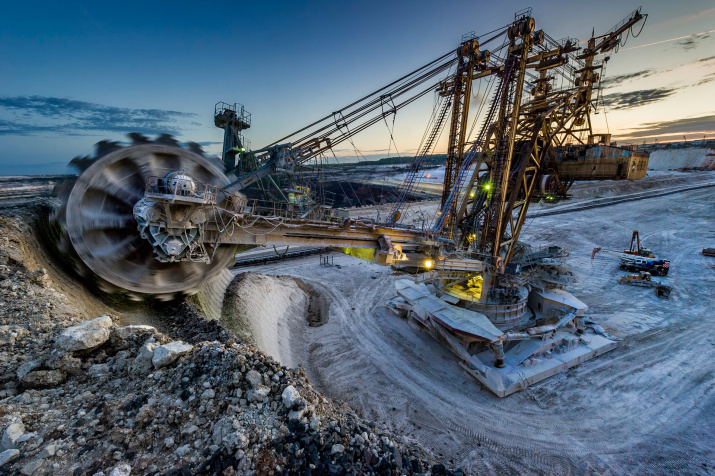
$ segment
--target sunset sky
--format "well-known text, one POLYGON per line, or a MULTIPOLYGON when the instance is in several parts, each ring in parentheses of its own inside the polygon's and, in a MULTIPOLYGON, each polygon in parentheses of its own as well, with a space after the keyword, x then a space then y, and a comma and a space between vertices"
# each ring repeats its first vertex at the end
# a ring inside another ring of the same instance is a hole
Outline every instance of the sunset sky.
MULTIPOLYGON (((640 5, 621 0, 592 2, 566 1, 366 1, 224 2, 3 2, 0 8, 0 174, 62 173, 71 157, 90 153, 95 142, 102 139, 123 140, 126 133, 136 131, 151 135, 168 131, 180 140, 200 142, 209 152, 219 154, 222 131, 213 125, 213 105, 218 101, 243 103, 254 119, 246 135, 256 149, 337 109, 455 48, 465 32, 486 33, 513 20, 515 11, 532 5, 537 27, 558 39, 566 36, 582 40, 609 29, 640 5)), ((642 10, 650 15, 642 33, 610 57, 605 74, 606 124, 602 108, 594 118, 596 132, 609 130, 618 141, 633 142, 715 138, 715 5, 712 0, 648 1, 642 10)), ((400 155, 413 155, 427 124, 435 96, 429 95, 397 113, 394 136, 400 155)), ((377 158, 396 154, 384 122, 358 136, 354 143, 365 157, 377 158)), ((348 160, 356 151, 341 145, 335 154, 348 160)), ((444 152, 443 142, 435 152, 444 152)))

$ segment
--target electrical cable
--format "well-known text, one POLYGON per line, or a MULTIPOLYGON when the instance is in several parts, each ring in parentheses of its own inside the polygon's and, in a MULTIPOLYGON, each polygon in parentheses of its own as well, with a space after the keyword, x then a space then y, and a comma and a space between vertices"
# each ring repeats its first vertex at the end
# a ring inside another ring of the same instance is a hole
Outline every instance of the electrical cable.
POLYGON ((641 33, 642 32, 647 20, 648 16, 648 14, 645 14, 643 17, 643 22, 641 27, 637 35, 633 33, 633 26, 631 26, 630 31, 633 38, 637 38, 641 33))
MULTIPOLYGON (((451 51, 398 79, 379 89, 338 110, 337 112, 342 112, 349 108, 354 106, 367 99, 393 86, 415 74, 448 57, 455 54, 455 51, 451 51)), ((309 129, 310 128, 320 123, 333 117, 334 113, 328 115, 274 142, 265 147, 276 145, 291 137, 309 129)))
MULTIPOLYGON (((643 45, 635 46, 624 49, 620 51, 627 51, 644 47, 651 46, 668 42, 699 36, 715 32, 715 30, 710 30, 702 32, 693 34, 659 41, 643 45)), ((598 56, 607 54, 610 52, 604 52, 597 55, 598 56)))
MULTIPOLYGON (((340 131, 345 126, 354 122, 381 107, 382 100, 378 98, 359 108, 346 114, 341 111, 337 111, 330 117, 334 120, 311 133, 296 140, 296 144, 301 145, 304 141, 319 139, 325 139, 336 132, 340 131), (339 113, 343 124, 339 124, 335 117, 339 113)), ((451 65, 456 59, 442 65, 438 68, 427 73, 412 81, 406 86, 398 90, 390 92, 393 100, 411 90, 435 77, 451 65)), ((396 105, 397 110, 412 102, 426 93, 440 83, 431 84, 426 90, 415 95, 396 105)), ((378 116, 377 119, 370 122, 371 126, 380 119, 378 116)))

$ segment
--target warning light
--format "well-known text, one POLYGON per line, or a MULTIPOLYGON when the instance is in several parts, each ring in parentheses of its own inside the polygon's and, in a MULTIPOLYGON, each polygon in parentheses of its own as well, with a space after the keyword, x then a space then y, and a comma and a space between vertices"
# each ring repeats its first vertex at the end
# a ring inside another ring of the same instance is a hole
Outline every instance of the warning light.
POLYGON ((432 268, 433 264, 434 263, 430 260, 426 260, 424 263, 425 268, 432 268))

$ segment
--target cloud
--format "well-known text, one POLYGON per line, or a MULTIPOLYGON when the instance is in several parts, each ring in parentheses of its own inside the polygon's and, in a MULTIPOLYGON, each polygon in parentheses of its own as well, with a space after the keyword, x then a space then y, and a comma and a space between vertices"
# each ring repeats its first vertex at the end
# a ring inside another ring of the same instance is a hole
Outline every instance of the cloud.
POLYGON ((601 82, 604 87, 613 87, 619 85, 624 82, 634 79, 640 78, 644 78, 656 74, 656 71, 652 69, 646 69, 646 70, 630 73, 607 77, 601 82))
POLYGON ((656 89, 640 90, 622 93, 615 93, 604 96, 604 102, 609 108, 618 110, 631 109, 659 102, 666 99, 676 92, 676 89, 660 88, 654 88, 656 89))
POLYGON ((715 81, 715 73, 712 73, 706 76, 698 82, 694 84, 694 86, 698 86, 702 85, 715 81))
POLYGON ((645 123, 634 131, 627 134, 628 138, 639 138, 670 135, 680 135, 690 133, 708 133, 712 134, 715 130, 715 115, 702 116, 691 118, 684 118, 660 122, 645 123))
POLYGON ((695 36, 679 40, 674 44, 686 51, 696 48, 698 46, 698 42, 710 38, 710 34, 705 34, 703 35, 695 36))
POLYGON ((37 96, 17 96, 13 97, 0 97, 0 114, 5 117, 0 118, 0 135, 31 135, 51 132, 75 135, 96 132, 118 132, 122 133, 137 132, 148 134, 165 133, 178 134, 185 126, 198 124, 192 120, 197 114, 170 110, 156 109, 139 109, 123 108, 64 98, 37 96))
POLYGON ((0 135, 27 135, 51 132, 58 132, 56 127, 52 126, 42 126, 16 122, 12 121, 0 120, 0 135))

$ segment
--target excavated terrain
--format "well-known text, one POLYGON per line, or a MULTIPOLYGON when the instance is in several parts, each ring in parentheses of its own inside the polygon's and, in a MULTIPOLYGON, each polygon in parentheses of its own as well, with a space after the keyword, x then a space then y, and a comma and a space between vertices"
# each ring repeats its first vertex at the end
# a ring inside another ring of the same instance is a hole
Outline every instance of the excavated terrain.
MULTIPOLYGON (((171 304, 161 303, 132 304, 117 298, 101 299, 86 290, 92 283, 65 271, 36 240, 40 233, 34 224, 45 211, 39 203, 29 203, 20 208, 6 207, 0 210, 0 428, 0 473, 15 475, 63 475, 320 474, 463 474, 448 468, 408 437, 393 433, 355 415, 350 408, 331 401, 315 390, 301 367, 289 368, 250 343, 242 341, 217 321, 208 320, 200 308, 202 297, 171 304)), ((310 288, 291 280, 298 301, 288 310, 307 327, 320 321, 320 299, 310 299, 310 288)))
MULTIPOLYGON (((715 189, 711 187, 534 219, 528 217, 521 240, 535 245, 556 244, 570 251, 568 262, 579 281, 567 289, 589 306, 588 316, 621 340, 616 349, 501 400, 460 370, 457 358, 428 335, 391 313, 384 303, 395 296, 394 280, 402 278, 384 267, 335 253, 335 267, 322 267, 317 256, 253 266, 244 280, 274 278, 276 286, 297 277, 323 292, 331 304, 327 324, 304 330, 301 343, 291 342, 301 353, 290 357, 303 366, 316 387, 332 399, 344 401, 360 415, 376 421, 381 427, 409 435, 459 467, 476 474, 715 474, 715 380, 713 376, 715 350, 715 259, 701 255, 701 249, 715 245, 715 189), (671 263, 669 276, 659 279, 673 288, 670 300, 657 298, 653 289, 619 285, 618 259, 598 255, 593 261, 590 254, 595 247, 626 249, 633 229, 638 229, 645 244, 671 263)), ((691 186, 715 181, 715 174, 711 173, 668 173, 642 184, 641 189, 665 189, 676 185, 691 186)), ((594 191, 592 184, 576 184, 573 195, 594 199, 593 193, 617 196, 635 191, 637 182, 607 182, 594 191)))
MULTIPOLYGON (((100 299, 88 291, 93 284, 66 273, 36 240, 37 207, 7 208, 0 212, 0 313, 0 428, 4 455, 12 457, 0 467, 9 474, 389 474, 429 473, 500 474, 713 474, 715 322, 715 260, 699 254, 702 248, 715 246, 715 197, 711 187, 543 217, 540 212, 570 206, 568 202, 540 205, 526 223, 521 239, 534 245, 556 244, 570 250, 568 262, 579 281, 568 289, 589 306, 588 316, 621 340, 617 349, 501 400, 460 370, 457 358, 428 335, 389 312, 384 303, 395 295, 394 281, 403 277, 385 267, 335 253, 333 267, 323 267, 316 255, 228 271, 196 296, 179 303, 129 303, 119 299, 100 299), (653 290, 619 285, 617 260, 590 256, 593 247, 626 248, 632 229, 638 229, 647 246, 671 261, 671 272, 662 280, 673 288, 670 301, 657 298, 653 290), (105 316, 107 340, 95 347, 66 352, 67 328, 105 316), (176 346, 181 355, 167 365, 161 360, 176 346), (157 365, 147 355, 158 355, 157 365)), ((714 174, 668 172, 642 183, 575 184, 573 203, 713 182, 714 174)), ((355 211, 368 217, 373 208, 355 211)))

